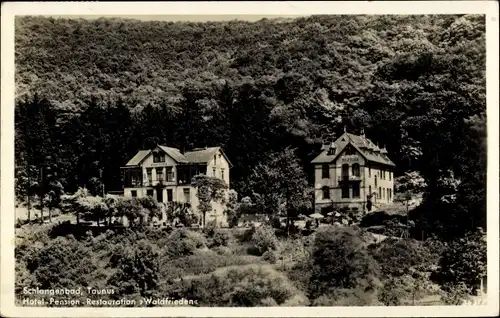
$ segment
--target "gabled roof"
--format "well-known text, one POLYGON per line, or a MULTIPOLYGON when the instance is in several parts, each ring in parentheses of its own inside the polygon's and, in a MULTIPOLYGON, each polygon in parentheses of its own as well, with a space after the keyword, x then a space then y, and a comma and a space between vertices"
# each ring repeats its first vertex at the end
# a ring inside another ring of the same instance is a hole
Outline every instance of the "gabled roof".
POLYGON ((181 153, 179 149, 175 148, 158 145, 159 148, 161 149, 173 159, 177 162, 180 163, 188 163, 188 161, 186 157, 181 153))
POLYGON ((230 167, 232 167, 231 163, 225 154, 222 150, 221 147, 210 147, 206 148, 201 148, 195 149, 184 154, 187 159, 189 163, 208 163, 213 157, 219 150, 228 162, 230 167))
POLYGON ((149 150, 141 150, 131 159, 130 159, 126 166, 136 166, 140 164, 148 155, 151 151, 149 150))
MULTIPOLYGON (((157 146, 178 163, 182 163, 186 164, 190 163, 207 164, 219 150, 228 162, 230 167, 232 167, 231 163, 225 154, 220 147, 201 148, 182 154, 179 149, 160 145, 157 146)), ((141 164, 144 160, 151 152, 151 150, 140 150, 125 166, 137 166, 141 164)))
POLYGON ((329 163, 335 160, 343 151, 348 144, 352 145, 367 161, 378 163, 391 166, 396 166, 389 158, 386 151, 382 152, 372 141, 367 138, 363 136, 354 135, 346 132, 337 139, 334 143, 337 148, 336 154, 330 155, 328 153, 328 147, 322 147, 322 152, 310 163, 329 163))

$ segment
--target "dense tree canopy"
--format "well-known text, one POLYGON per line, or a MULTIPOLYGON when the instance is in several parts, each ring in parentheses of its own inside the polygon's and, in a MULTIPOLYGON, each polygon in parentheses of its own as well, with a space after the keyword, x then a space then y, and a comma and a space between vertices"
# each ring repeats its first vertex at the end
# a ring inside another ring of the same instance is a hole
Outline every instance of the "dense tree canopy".
POLYGON ((160 143, 184 150, 206 146, 222 146, 232 163, 231 186, 243 197, 252 194, 243 186, 258 164, 265 165, 269 153, 281 153, 288 147, 296 149, 295 155, 303 175, 310 175, 310 161, 319 151, 320 143, 343 131, 344 126, 355 134, 363 127, 368 137, 386 147, 397 166, 396 175, 415 170, 424 178, 429 193, 423 218, 434 222, 416 222, 423 227, 430 223, 439 231, 453 223, 451 234, 485 225, 486 138, 485 133, 485 17, 466 15, 315 16, 296 19, 197 23, 147 22, 118 19, 78 20, 37 17, 16 18, 16 174, 18 199, 26 201, 26 197, 57 193, 50 186, 72 192, 85 185, 95 196, 105 190, 121 189, 120 167, 139 150, 160 143), (459 220, 467 220, 465 228, 457 225, 459 220))

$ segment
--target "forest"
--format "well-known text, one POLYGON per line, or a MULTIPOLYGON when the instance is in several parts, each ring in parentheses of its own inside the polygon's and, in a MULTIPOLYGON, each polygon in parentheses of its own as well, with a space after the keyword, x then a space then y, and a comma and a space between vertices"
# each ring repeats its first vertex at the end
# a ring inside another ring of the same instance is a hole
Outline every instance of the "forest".
MULTIPOLYGON (((345 129, 357 135, 363 128, 367 137, 387 149, 396 166, 397 188, 401 192, 423 192, 424 200, 410 215, 415 233, 425 232, 455 247, 458 239, 474 237, 477 227, 486 230, 486 158, 485 17, 478 15, 336 15, 284 19, 265 19, 255 22, 236 21, 203 23, 144 21, 114 18, 90 20, 26 16, 16 18, 15 32, 16 94, 15 123, 15 174, 16 200, 20 205, 37 200, 49 207, 60 208, 63 196, 84 187, 94 196, 122 189, 121 167, 139 150, 161 144, 187 151, 197 147, 221 146, 231 161, 231 186, 244 207, 243 199, 262 200, 268 214, 277 214, 279 209, 300 210, 311 206, 312 169, 310 162, 320 151, 322 144, 342 134, 345 129), (415 186, 415 176, 424 180, 425 187, 415 186), (291 194, 279 190, 285 187, 297 190, 291 194), (275 202, 288 202, 283 208, 275 202)), ((324 281, 318 264, 323 258, 336 256, 314 253, 304 264, 311 279, 302 288, 317 304, 330 302, 318 296, 331 293, 334 285, 345 291, 354 286, 355 282, 338 281, 331 286, 313 286, 315 281, 324 281)), ((310 247, 328 244, 329 237, 336 237, 356 249, 361 243, 350 231, 343 233, 317 234, 310 247)), ((147 242, 132 250, 118 250, 106 255, 127 255, 132 263, 135 255, 165 255, 147 242)), ((56 238, 76 254, 79 248, 90 254, 97 237, 88 236, 82 245, 75 245, 74 238, 56 238)), ((209 246, 205 238, 190 238, 189 251, 181 256, 194 258, 196 248, 209 246)), ((283 278, 270 270, 245 268, 252 275, 262 275, 267 283, 283 278)), ((361 264, 364 258, 382 260, 383 248, 367 251, 359 247, 361 264)), ((193 284, 184 287, 201 299, 209 297, 193 284)), ((300 280, 287 291, 275 290, 276 295, 294 295, 300 280)), ((223 289, 218 277, 203 283, 223 289)), ((44 236, 49 245, 37 252, 42 257, 53 244, 44 236)), ((286 303, 286 298, 276 296, 270 303, 286 303)), ((361 269, 353 277, 374 270, 370 267, 361 269)), ((254 263, 237 259, 226 265, 254 263)), ((239 273, 221 273, 237 281, 239 273)), ((98 237, 104 240, 117 240, 105 233, 98 237)), ((146 240, 149 234, 135 234, 146 240)))

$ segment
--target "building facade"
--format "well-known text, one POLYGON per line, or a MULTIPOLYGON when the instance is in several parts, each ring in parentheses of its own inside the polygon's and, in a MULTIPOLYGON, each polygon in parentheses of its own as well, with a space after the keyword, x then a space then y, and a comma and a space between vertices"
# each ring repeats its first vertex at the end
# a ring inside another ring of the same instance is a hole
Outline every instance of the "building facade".
MULTIPOLYGON (((124 185, 124 196, 140 198, 150 196, 163 203, 175 202, 189 204, 194 212, 198 212, 198 206, 197 189, 191 186, 191 179, 196 175, 201 174, 222 179, 227 185, 229 190, 230 180, 229 171, 231 167, 230 162, 220 147, 198 148, 183 154, 175 148, 158 145, 152 150, 141 150, 122 168, 124 185)), ((219 226, 227 226, 227 219, 224 212, 225 206, 217 202, 212 202, 212 211, 206 214, 205 225, 212 221, 219 226)), ((202 225, 202 217, 200 217, 200 225, 202 225)))
POLYGON ((348 209, 366 212, 393 202, 394 194, 394 177, 393 173, 395 165, 389 158, 386 148, 381 149, 365 136, 363 132, 359 135, 355 135, 345 132, 338 139, 322 147, 322 152, 311 162, 314 166, 315 208, 316 212, 325 213, 334 210, 348 209))

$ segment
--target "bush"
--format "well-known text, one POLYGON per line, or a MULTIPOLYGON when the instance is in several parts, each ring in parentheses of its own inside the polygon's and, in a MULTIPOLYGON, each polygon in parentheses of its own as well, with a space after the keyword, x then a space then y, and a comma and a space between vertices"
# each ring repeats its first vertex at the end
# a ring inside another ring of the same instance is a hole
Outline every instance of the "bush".
POLYGON ((345 289, 356 288, 360 286, 371 289, 378 287, 380 274, 378 265, 368 252, 365 246, 365 242, 361 239, 359 233, 350 228, 340 228, 328 227, 317 232, 314 243, 311 260, 311 276, 309 284, 309 292, 313 298, 326 294, 331 294, 337 289, 345 289))
POLYGON ((192 299, 198 299, 201 306, 235 306, 248 307, 268 305, 290 305, 303 306, 308 304, 307 298, 283 275, 268 265, 253 265, 225 268, 215 271, 212 275, 193 280, 184 293, 185 297, 192 299))
POLYGON ((224 247, 228 246, 231 240, 231 236, 225 231, 215 230, 214 234, 210 237, 209 238, 209 243, 208 245, 210 248, 215 247, 219 247, 223 246, 224 247))
POLYGON ((118 288, 120 294, 135 294, 139 293, 141 296, 145 296, 155 289, 158 283, 159 260, 159 252, 155 246, 145 240, 141 240, 132 246, 122 246, 112 258, 114 260, 109 263, 114 267, 117 267, 117 270, 108 281, 109 286, 118 288))
POLYGON ((262 258, 263 260, 268 262, 271 264, 275 264, 277 261, 277 256, 275 252, 271 250, 268 250, 262 254, 262 258))
POLYGON ((93 273, 96 268, 92 255, 89 249, 72 237, 65 238, 61 236, 51 241, 36 254, 32 263, 28 265, 28 269, 32 271, 39 287, 44 289, 67 288, 77 288, 83 286, 87 286, 91 280, 88 276, 93 273))
POLYGON ((414 270, 423 271, 431 271, 437 264, 440 256, 432 253, 422 242, 411 239, 391 239, 389 238, 378 244, 371 252, 374 257, 379 263, 383 273, 389 276, 401 276, 409 273, 414 270))
POLYGON ((176 258, 193 254, 195 250, 201 248, 206 247, 207 243, 205 237, 200 233, 195 232, 184 229, 175 229, 169 236, 166 241, 166 254, 173 258, 176 258))
POLYGON ((469 234, 465 237, 459 238, 451 242, 447 248, 445 249, 439 262, 439 266, 433 275, 435 280, 442 285, 447 284, 457 285, 463 282, 468 289, 470 293, 474 292, 481 278, 486 276, 486 241, 484 233, 481 231, 469 234))
POLYGON ((278 245, 278 240, 272 227, 266 225, 262 225, 256 229, 252 237, 252 242, 260 255, 264 253, 269 250, 276 250, 278 245))
POLYGON ((251 264, 256 263, 265 263, 258 257, 246 255, 244 256, 226 254, 224 255, 220 255, 210 251, 199 251, 192 255, 179 258, 168 261, 162 266, 164 270, 163 272, 166 279, 173 279, 178 278, 181 276, 195 275, 208 274, 222 267, 251 264), (172 268, 182 269, 179 271, 171 272, 172 268))

